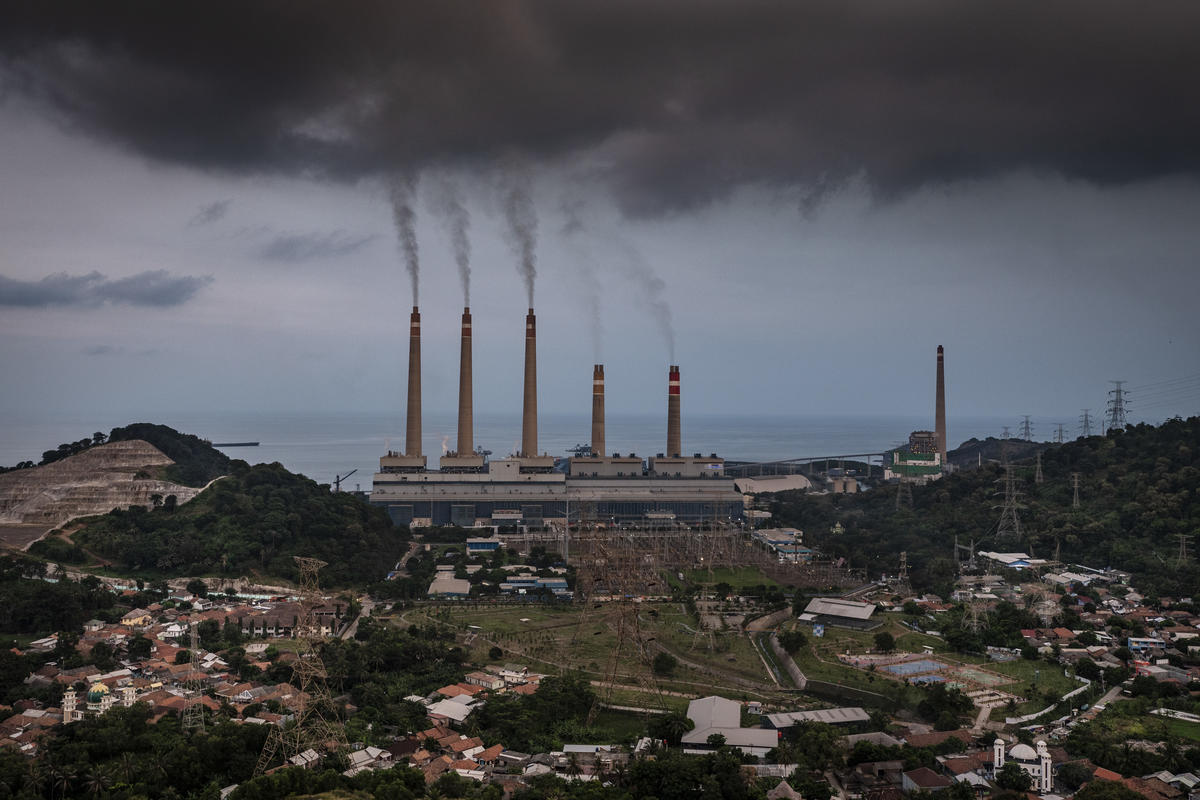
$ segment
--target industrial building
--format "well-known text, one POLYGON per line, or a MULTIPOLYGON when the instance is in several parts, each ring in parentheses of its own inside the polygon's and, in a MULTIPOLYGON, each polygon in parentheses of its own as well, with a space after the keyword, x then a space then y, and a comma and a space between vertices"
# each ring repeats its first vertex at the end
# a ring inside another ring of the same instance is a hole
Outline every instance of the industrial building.
POLYGON ((627 525, 700 524, 741 520, 744 505, 742 495, 724 473, 724 462, 717 454, 683 456, 680 427, 680 367, 671 364, 668 374, 668 410, 666 451, 645 459, 633 454, 605 454, 604 365, 594 365, 591 452, 560 461, 537 450, 536 316, 530 308, 525 321, 524 391, 521 451, 510 457, 491 460, 473 449, 472 320, 469 307, 463 311, 459 393, 458 450, 443 455, 437 469, 429 469, 420 448, 421 425, 420 314, 414 306, 410 324, 406 449, 403 453, 389 452, 380 459, 380 471, 374 475, 370 503, 386 508, 394 523, 413 526, 450 525, 507 530, 525 530, 566 524, 627 525))

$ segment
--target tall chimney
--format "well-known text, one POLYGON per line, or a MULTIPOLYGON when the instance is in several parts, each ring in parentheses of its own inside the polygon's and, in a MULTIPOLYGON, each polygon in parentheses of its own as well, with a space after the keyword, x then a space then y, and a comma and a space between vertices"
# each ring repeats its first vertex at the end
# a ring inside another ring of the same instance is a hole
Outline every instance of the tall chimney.
POLYGON ((537 389, 536 366, 536 321, 534 310, 530 307, 526 319, 524 391, 522 431, 522 456, 532 457, 537 455, 537 389))
POLYGON ((669 371, 668 408, 667 441, 667 457, 677 457, 681 456, 680 415, 680 371, 678 365, 671 365, 669 371))
POLYGON ((936 393, 935 410, 935 429, 943 469, 946 463, 947 451, 947 436, 945 403, 944 354, 943 347, 939 344, 937 351, 936 393))
POLYGON ((421 456, 421 436, 422 432, 421 417, 422 410, 421 397, 421 349, 420 314, 417 306, 414 305, 410 320, 410 340, 408 374, 407 423, 406 434, 406 456, 421 456))
POLYGON ((604 368, 601 364, 594 365, 591 446, 593 454, 602 458, 605 453, 605 391, 604 368))
POLYGON ((462 316, 458 426, 458 436, 457 453, 461 456, 471 455, 474 451, 473 440, 473 394, 472 371, 472 320, 469 307, 465 307, 462 316))

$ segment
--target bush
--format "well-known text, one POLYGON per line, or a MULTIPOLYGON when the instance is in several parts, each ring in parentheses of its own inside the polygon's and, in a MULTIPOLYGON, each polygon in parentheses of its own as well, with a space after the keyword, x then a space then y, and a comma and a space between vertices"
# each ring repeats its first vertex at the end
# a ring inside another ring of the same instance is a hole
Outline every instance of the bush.
POLYGON ((652 667, 655 675, 666 676, 673 674, 678 664, 677 659, 668 653, 661 652, 653 658, 652 667))

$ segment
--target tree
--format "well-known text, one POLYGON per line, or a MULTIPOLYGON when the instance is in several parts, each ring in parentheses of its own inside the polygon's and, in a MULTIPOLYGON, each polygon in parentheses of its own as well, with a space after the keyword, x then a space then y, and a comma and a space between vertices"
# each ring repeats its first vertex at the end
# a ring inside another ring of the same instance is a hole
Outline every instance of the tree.
POLYGON ((176 665, 188 663, 191 659, 191 655, 190 650, 182 649, 176 652, 174 662, 176 665))
POLYGON ((490 648, 488 655, 491 661, 496 661, 500 660, 503 656, 503 651, 499 646, 494 646, 490 648))
POLYGON ((128 657, 132 660, 143 660, 150 657, 152 649, 152 642, 139 633, 132 637, 129 641, 126 648, 128 657))
POLYGON ((902 607, 902 610, 905 615, 915 617, 921 615, 921 609, 914 599, 910 599, 905 601, 902 607))
POLYGON ((206 597, 208 590, 207 584, 203 579, 195 578, 188 581, 186 585, 187 592, 200 597, 206 597))
POLYGON ((792 630, 781 633, 778 637, 780 645, 788 654, 794 654, 807 644, 807 638, 803 632, 798 630, 792 630))
POLYGON ((996 774, 996 783, 1000 788, 1018 792, 1027 792, 1032 788, 1033 782, 1032 776, 1028 773, 1016 762, 1008 761, 1003 766, 996 774))
POLYGON ((706 740, 707 745, 718 748, 725 746, 726 742, 726 738, 723 734, 717 733, 713 733, 708 736, 706 740))
POLYGON ((648 731, 652 737, 665 740, 669 744, 673 746, 679 745, 682 736, 694 727, 693 721, 680 711, 672 711, 664 715, 658 715, 648 723, 648 731))
POLYGON ((660 652, 653 658, 652 666, 654 673, 661 676, 668 676, 673 674, 678 664, 677 659, 668 653, 664 652, 660 652))
POLYGON ((889 633, 885 631, 875 634, 874 639, 875 649, 885 653, 893 651, 896 645, 894 637, 889 633))

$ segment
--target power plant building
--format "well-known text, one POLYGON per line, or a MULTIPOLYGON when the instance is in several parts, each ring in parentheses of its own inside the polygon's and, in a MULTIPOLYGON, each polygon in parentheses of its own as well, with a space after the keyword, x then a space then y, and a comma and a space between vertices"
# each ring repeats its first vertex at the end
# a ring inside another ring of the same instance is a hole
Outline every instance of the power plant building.
MULTIPOLYGON (((633 454, 605 456, 604 365, 595 365, 593 373, 592 440, 589 453, 561 461, 537 451, 536 319, 532 308, 526 318, 524 389, 521 450, 516 456, 486 461, 482 453, 472 452, 471 314, 467 308, 463 315, 459 410, 458 450, 442 456, 438 470, 430 470, 410 434, 405 454, 390 452, 380 458, 380 470, 374 477, 370 503, 385 507, 395 524, 497 528, 535 528, 555 524, 645 524, 725 522, 742 518, 743 497, 724 473, 724 461, 714 454, 682 456, 680 441, 680 368, 671 364, 668 375, 667 451, 645 460, 633 454)), ((420 414, 419 315, 415 307, 410 328, 409 413, 420 414), (411 367, 415 356, 419 369, 411 367)), ((420 420, 408 420, 408 431, 420 431, 420 420)))

